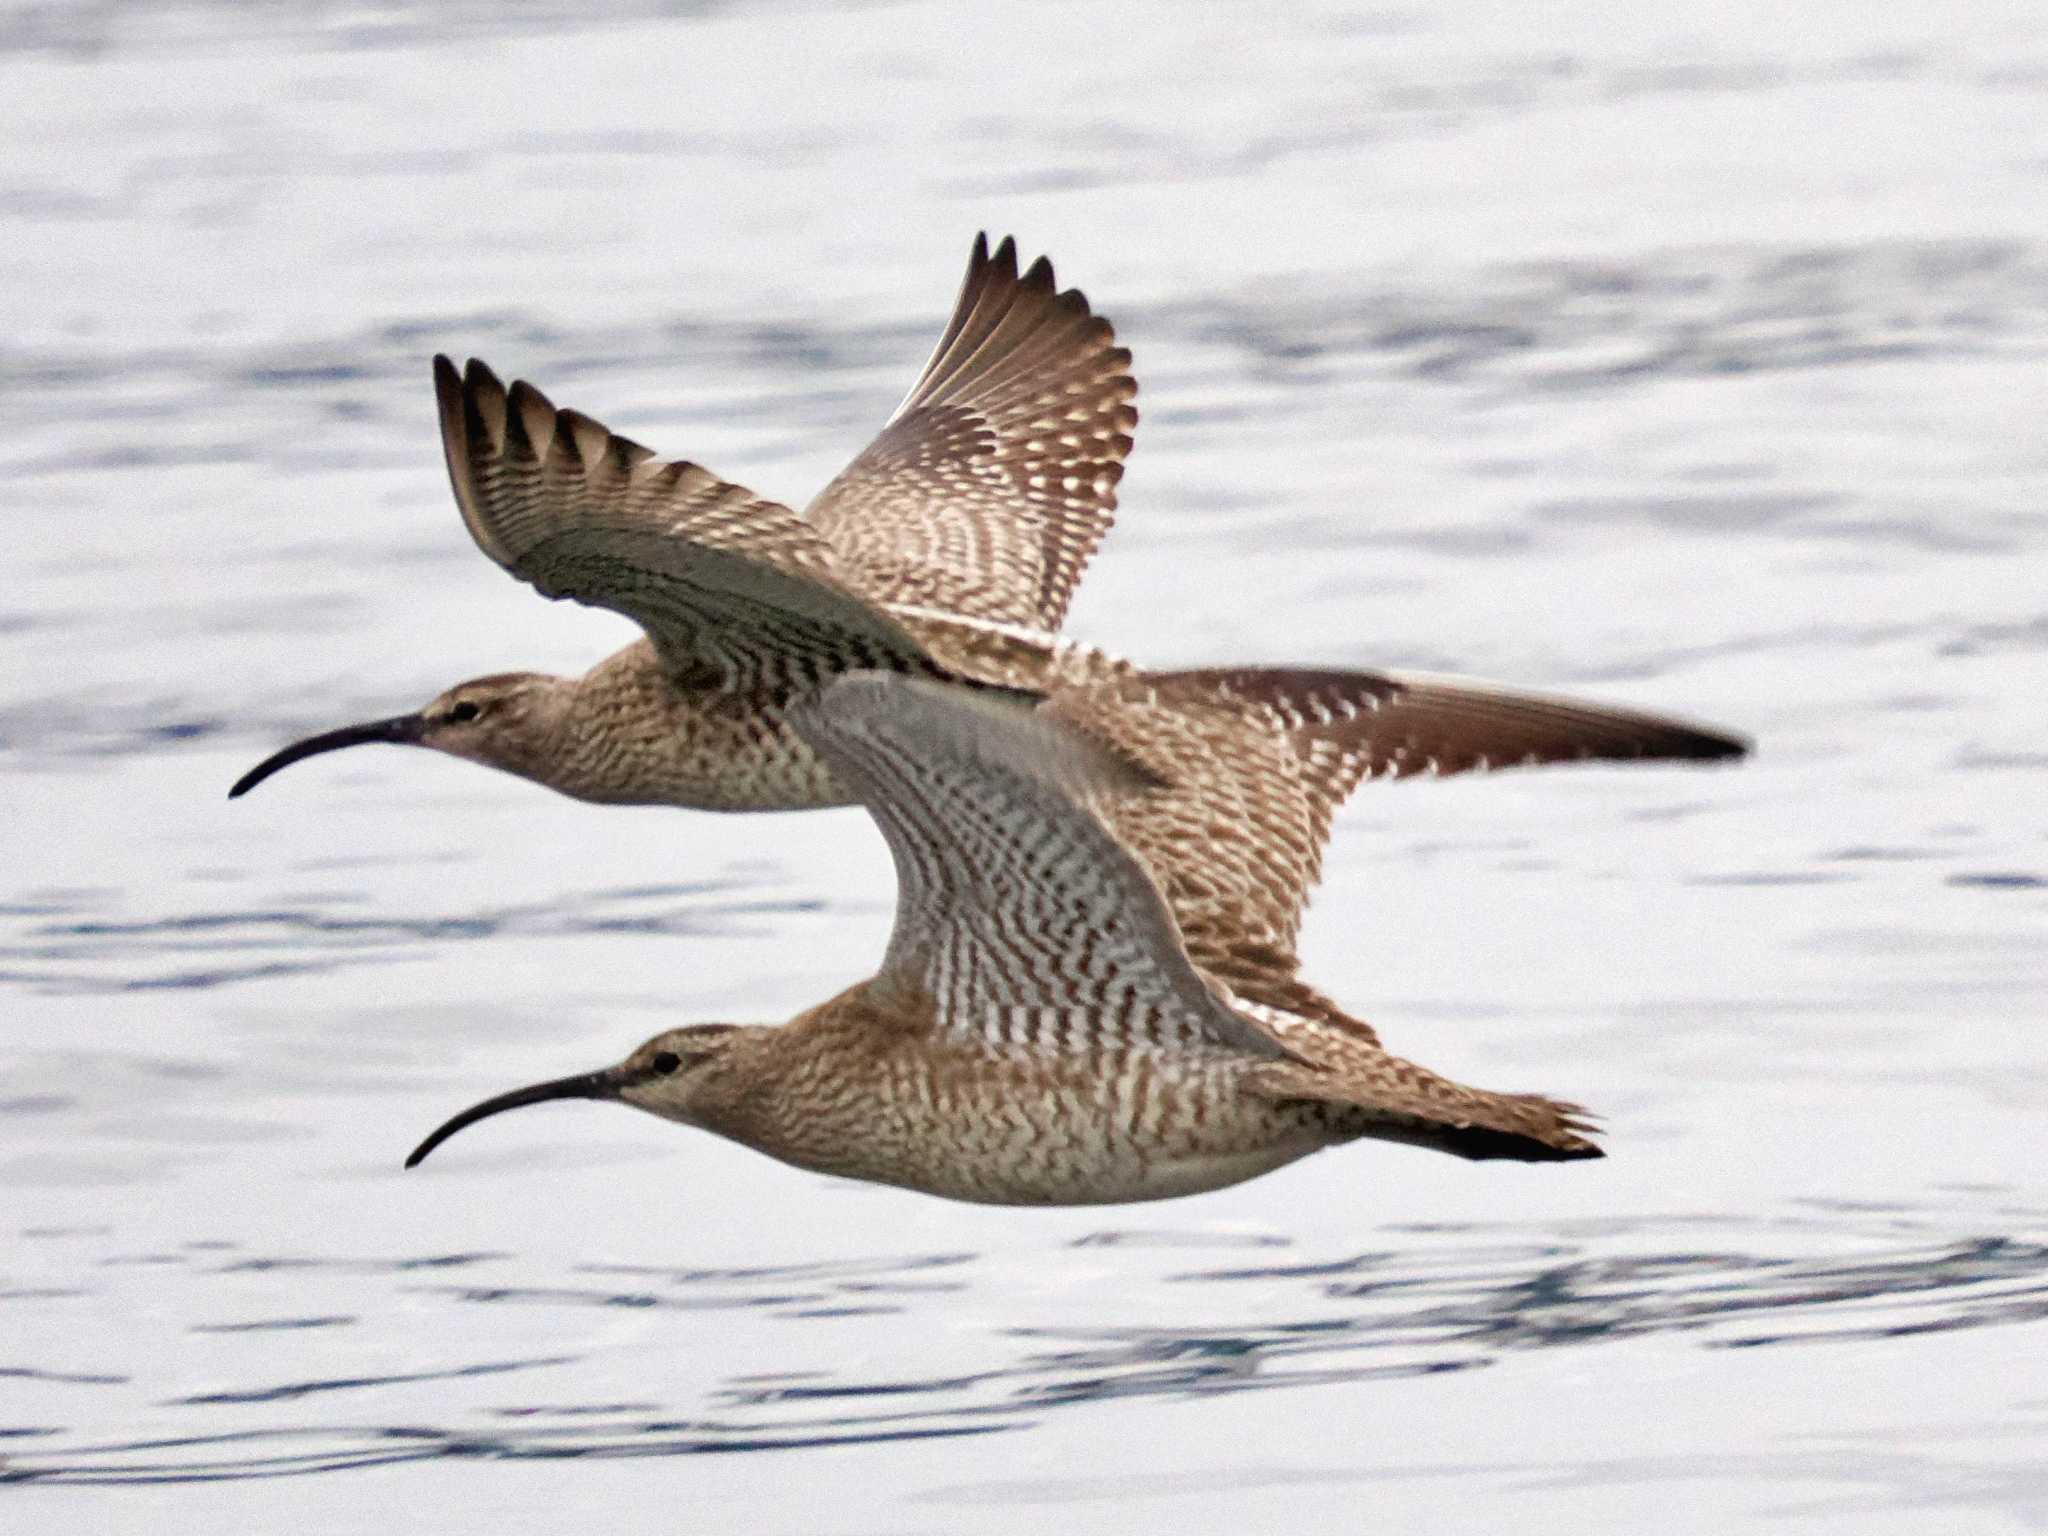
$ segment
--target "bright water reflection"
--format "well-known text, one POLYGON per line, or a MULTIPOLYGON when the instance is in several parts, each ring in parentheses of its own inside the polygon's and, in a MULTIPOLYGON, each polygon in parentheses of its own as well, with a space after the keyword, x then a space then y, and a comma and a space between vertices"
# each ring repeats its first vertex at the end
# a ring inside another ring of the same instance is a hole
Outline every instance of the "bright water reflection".
POLYGON ((1249 28, 1231 6, 655 5, 0 5, 0 502, 9 536, 0 631, 0 1495, 50 1525, 267 1530, 286 1480, 300 1531, 437 1514, 444 1528, 772 1529, 1359 1528, 1957 1531, 2048 1524, 2043 1387, 2048 845, 2041 817, 2048 184, 2038 146, 2048 19, 2026 5, 1555 8, 1298 6, 1249 28), (1614 1156, 1591 1169, 1504 1170, 1358 1147, 1183 1205, 1123 1213, 983 1211, 824 1182, 596 1105, 511 1116, 414 1176, 397 1160, 441 1116, 489 1091, 610 1060, 663 1023, 782 1017, 869 969, 888 929, 887 863, 862 820, 596 811, 397 748, 311 763, 231 807, 225 787, 269 748, 308 730, 416 706, 454 679, 511 666, 579 670, 623 638, 615 620, 538 603, 475 554, 441 484, 425 357, 473 352, 634 435, 800 503, 901 395, 978 227, 1051 251, 1135 348, 1143 417, 1119 526, 1081 589, 1076 631, 1161 665, 1236 658, 1452 668, 1690 712, 1757 734, 1740 771, 1528 775, 1368 792, 1346 810, 1306 936, 1312 974, 1404 1050, 1478 1083, 1555 1091, 1603 1111, 1614 1156))
MULTIPOLYGON (((1016 1320, 955 1338, 942 1372, 906 1375, 879 1358, 867 1374, 804 1368, 807 1335, 819 1328, 892 1332, 975 1307, 979 1290, 1003 1280, 983 1255, 940 1252, 727 1271, 581 1263, 558 1275, 536 1275, 513 1253, 445 1253, 393 1260, 258 1256, 227 1242, 196 1242, 156 1255, 124 1253, 101 1232, 26 1233, 123 1287, 123 1274, 143 1267, 160 1304, 186 1316, 213 1312, 223 1280, 252 1316, 187 1324, 194 1333, 238 1336, 244 1379, 236 1386, 158 1400, 149 1437, 113 1442, 55 1424, 10 1424, 5 1479, 65 1483, 266 1477, 434 1459, 656 1456, 774 1450, 1027 1429, 1056 1409, 1282 1390, 1324 1391, 1498 1365, 1514 1355, 1670 1335, 1694 1348, 1853 1347, 1900 1336, 2027 1324, 2048 1316, 2048 1245, 1981 1232, 2043 1218, 1972 1190, 1943 1210, 1788 1210, 1757 1222, 1687 1215, 1550 1224, 1432 1225, 1381 1229, 1364 1252, 1313 1258, 1279 1235, 1113 1228, 1075 1239, 1075 1250, 1113 1250, 1135 1282, 1105 1320, 1083 1328, 1016 1320), (530 1310, 523 1335, 545 1340, 580 1309, 620 1309, 654 1318, 636 1347, 651 1362, 694 1351, 716 1313, 759 1312, 776 1347, 688 1399, 667 1396, 658 1364, 636 1373, 632 1401, 590 1400, 557 1384, 592 1382, 591 1355, 529 1352, 425 1371, 328 1378, 301 1377, 305 1334, 365 1326, 363 1314, 304 1310, 342 1299, 363 1313, 473 1306, 530 1310), (1201 1325, 1157 1326, 1158 1289, 1200 1288, 1201 1325), (257 1421, 231 1432, 191 1432, 180 1421, 220 1408, 257 1421), (399 1416, 368 1421, 336 1405, 368 1390, 399 1416)), ((5 1374, 62 1388, 133 1387, 132 1379, 58 1367, 14 1367, 5 1374)), ((98 1286, 80 1290, 32 1289, 0 1297, 0 1307, 84 1301, 98 1286)))

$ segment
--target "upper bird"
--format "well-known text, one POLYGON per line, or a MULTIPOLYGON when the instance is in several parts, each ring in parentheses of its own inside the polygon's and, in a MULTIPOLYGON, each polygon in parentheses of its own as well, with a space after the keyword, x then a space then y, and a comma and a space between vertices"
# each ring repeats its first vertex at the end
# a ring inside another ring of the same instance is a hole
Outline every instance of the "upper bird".
POLYGON ((647 633, 577 679, 516 672, 462 682, 416 712, 318 734, 276 752, 233 785, 237 797, 291 762, 368 741, 420 745, 517 774, 580 800, 767 811, 845 804, 850 792, 787 716, 838 674, 870 668, 1023 692, 1133 758, 1170 811, 1115 828, 1165 889, 1192 952, 1227 970, 1226 951, 1290 952, 1334 809, 1363 777, 1590 759, 1730 758, 1747 749, 1738 737, 1673 720, 1412 673, 1241 668, 1149 673, 1056 633, 1087 561, 1109 527, 1136 416, 1129 354, 1077 290, 1060 291, 1044 258, 1020 274, 1013 242, 977 239, 952 317, 916 385, 877 438, 799 515, 687 462, 667 461, 518 381, 507 390, 483 363, 434 362, 445 455, 460 512, 481 549, 543 594, 616 610, 647 633), (1221 852, 1199 866, 1174 850, 1221 842, 1221 852))
POLYGON ((896 919, 879 973, 781 1026, 704 1024, 659 1033, 617 1066, 501 1094, 450 1118, 412 1152, 409 1168, 462 1128, 502 1111, 562 1098, 610 1099, 722 1135, 799 1167, 972 1201, 1006 1204, 1088 1204, 1164 1198, 1232 1185, 1334 1144, 1371 1136, 1473 1157, 1547 1161, 1600 1157, 1575 1107, 1538 1096, 1473 1090, 1385 1052, 1372 1029, 1304 990, 1301 1008, 1253 1000, 1194 964, 1159 888, 1095 813, 1148 787, 1121 758, 1040 710, 903 675, 870 673, 843 677, 789 714, 794 727, 879 823, 897 866, 896 919))

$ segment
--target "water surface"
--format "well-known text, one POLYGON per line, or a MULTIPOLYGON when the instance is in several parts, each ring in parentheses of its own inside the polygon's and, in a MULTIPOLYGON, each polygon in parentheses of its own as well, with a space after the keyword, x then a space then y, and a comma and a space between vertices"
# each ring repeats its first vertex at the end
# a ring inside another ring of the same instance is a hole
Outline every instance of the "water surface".
POLYGON ((432 1508, 442 1529, 727 1527, 794 1532, 1294 1527, 1954 1531, 2046 1526, 2048 847, 2040 700, 2048 695, 2047 164, 2048 21, 1990 1, 1943 7, 1638 8, 1304 7, 1254 25, 1231 6, 654 5, 0 6, 0 464, 10 549, 0 609, 0 1180, 0 1497, 37 1525, 343 1530, 432 1508), (1143 418, 1120 521, 1075 604, 1075 631, 1152 663, 1286 659, 1453 669, 1697 714, 1759 738, 1739 771, 1606 770, 1374 788, 1345 809, 1306 938, 1311 974, 1404 1051, 1482 1085, 1556 1091, 1604 1114, 1612 1157, 1588 1168, 1469 1166, 1395 1147, 1341 1149, 1242 1188, 1152 1208, 988 1211, 812 1178, 643 1118, 580 1103, 495 1122, 413 1175, 398 1160, 443 1115, 489 1091, 603 1062, 672 1021, 783 1017, 871 968, 890 919, 887 858, 858 813, 743 818, 590 809, 427 755, 372 750, 310 763, 230 806, 225 786, 278 742, 510 666, 578 670, 631 633, 613 617, 539 603, 476 554, 447 501, 427 382, 431 352, 477 353, 643 440, 798 503, 854 453, 914 376, 978 228, 1051 252, 1135 348, 1143 418))

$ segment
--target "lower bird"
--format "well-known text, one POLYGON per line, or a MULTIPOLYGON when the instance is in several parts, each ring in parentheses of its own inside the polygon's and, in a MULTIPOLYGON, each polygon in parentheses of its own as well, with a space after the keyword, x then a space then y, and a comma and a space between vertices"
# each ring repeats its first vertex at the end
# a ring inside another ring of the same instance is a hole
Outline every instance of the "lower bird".
POLYGON ((987 1204, 1052 1205, 1130 1202, 1193 1194, 1251 1179, 1323 1148, 1363 1138, 1410 1143, 1474 1159, 1565 1160, 1601 1157, 1578 1108, 1540 1096, 1470 1089, 1386 1052, 1374 1031, 1293 978, 1291 956, 1251 988, 1196 965, 1156 880, 1111 831, 1104 809, 1146 805, 1146 773, 1098 739, 1011 700, 893 673, 849 672, 790 714, 791 725, 876 819, 894 856, 898 885, 893 929, 879 974, 781 1025, 695 1024, 658 1033, 618 1065, 513 1091, 472 1106, 440 1126, 406 1160, 412 1168, 454 1133, 502 1111, 567 1098, 615 1101, 723 1136, 800 1168, 987 1204))

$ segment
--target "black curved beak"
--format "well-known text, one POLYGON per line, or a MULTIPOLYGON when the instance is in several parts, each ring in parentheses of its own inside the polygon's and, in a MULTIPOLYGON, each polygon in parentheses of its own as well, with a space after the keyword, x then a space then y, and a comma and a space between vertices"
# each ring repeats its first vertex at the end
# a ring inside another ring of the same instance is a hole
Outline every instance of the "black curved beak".
POLYGON ((506 1111, 553 1100, 575 1098, 604 1100, 616 1098, 628 1077, 618 1069, 614 1068, 550 1081, 511 1091, 478 1103, 449 1119, 423 1140, 406 1159, 404 1166, 408 1169, 416 1166, 444 1141, 476 1122, 506 1111))
POLYGON ((416 744, 424 736, 428 722, 423 714, 411 714, 346 726, 300 740, 271 755, 243 775, 229 790, 229 799, 238 798, 281 769, 308 757, 344 748, 371 743, 416 744))

